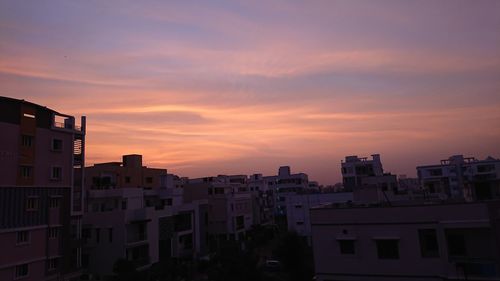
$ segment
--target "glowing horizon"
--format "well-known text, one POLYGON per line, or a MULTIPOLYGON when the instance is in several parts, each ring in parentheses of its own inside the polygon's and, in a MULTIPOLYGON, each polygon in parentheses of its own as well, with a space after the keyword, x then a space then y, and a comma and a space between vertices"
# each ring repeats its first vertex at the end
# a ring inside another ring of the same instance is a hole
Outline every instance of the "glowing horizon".
POLYGON ((166 169, 181 176, 195 177, 222 174, 276 174, 279 166, 290 165, 293 172, 303 172, 324 185, 340 181, 340 161, 347 155, 367 156, 379 152, 386 172, 415 176, 416 165, 431 164, 455 154, 484 158, 490 156, 500 158, 500 8, 499 1, 473 1, 406 2, 378 1, 253 2, 235 1, 196 2, 72 1, 55 1, 48 3, 25 3, 18 1, 0 2, 0 95, 28 100, 67 114, 87 116, 87 164, 120 160, 123 154, 142 153, 145 165, 166 169))

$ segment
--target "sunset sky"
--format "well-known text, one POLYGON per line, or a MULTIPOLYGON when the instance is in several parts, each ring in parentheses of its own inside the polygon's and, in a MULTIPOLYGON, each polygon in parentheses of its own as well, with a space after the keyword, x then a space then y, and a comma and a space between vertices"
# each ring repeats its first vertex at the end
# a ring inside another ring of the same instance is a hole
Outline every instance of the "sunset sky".
POLYGON ((324 185, 340 181, 340 161, 347 155, 367 156, 380 152, 386 172, 416 176, 415 166, 434 163, 453 154, 481 157, 500 157, 500 1, 424 1, 159 1, 4 1, 0 3, 0 95, 28 100, 68 114, 88 116, 87 163, 119 161, 122 154, 140 153, 148 166, 167 168, 169 172, 192 177, 222 174, 276 174, 279 165, 290 165, 293 172, 304 172, 324 185))

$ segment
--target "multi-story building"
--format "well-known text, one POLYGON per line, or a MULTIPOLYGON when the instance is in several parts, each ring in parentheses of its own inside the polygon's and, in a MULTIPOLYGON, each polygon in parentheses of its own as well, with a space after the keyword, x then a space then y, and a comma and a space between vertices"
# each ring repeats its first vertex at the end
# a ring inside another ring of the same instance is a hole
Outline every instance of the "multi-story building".
POLYGON ((0 280, 69 280, 78 279, 80 275, 81 253, 81 218, 83 211, 83 169, 77 169, 83 167, 85 156, 85 117, 81 118, 80 125, 75 124, 75 117, 59 113, 49 108, 22 100, 0 97, 0 130, 2 134, 0 141, 0 249, 0 280))
POLYGON ((500 159, 496 159, 489 157, 484 160, 478 160, 472 157, 463 157, 463 155, 455 155, 445 160, 441 160, 441 164, 421 166, 417 167, 418 175, 421 185, 428 197, 438 197, 442 199, 453 198, 465 198, 469 200, 480 200, 500 198, 500 159))
POLYGON ((498 216, 500 212, 500 201, 470 202, 430 202, 420 203, 412 201, 390 205, 384 204, 377 205, 339 204, 311 208, 312 242, 317 280, 368 280, 372 281, 383 280, 500 280, 500 239, 498 235, 500 228, 498 216))
POLYGON ((230 176, 220 175, 216 177, 209 177, 193 179, 189 179, 187 184, 184 185, 184 192, 187 199, 191 200, 208 199, 208 229, 210 245, 213 250, 221 241, 232 240, 244 241, 248 232, 251 228, 253 224, 253 218, 252 195, 248 188, 246 175, 240 175, 230 176))
POLYGON ((295 232, 306 239, 311 244, 311 232, 310 209, 312 207, 319 206, 324 204, 339 203, 345 203, 353 200, 353 192, 337 192, 335 193, 321 193, 299 194, 289 196, 287 202, 287 216, 288 230, 295 232))
MULTIPOLYGON (((292 174, 289 166, 283 166, 279 168, 278 175, 274 176, 268 176, 263 178, 267 180, 269 188, 273 190, 275 195, 276 200, 275 209, 275 219, 276 223, 285 227, 287 226, 286 217, 287 211, 286 209, 287 203, 287 198, 294 195, 298 193, 305 193, 309 191, 309 184, 308 175, 303 173, 292 174)), ((314 188, 310 191, 316 191, 314 188)))
POLYGON ((354 188, 362 185, 362 180, 367 177, 375 177, 383 175, 383 169, 381 161, 379 154, 373 154, 371 161, 367 157, 349 156, 345 157, 345 160, 341 161, 341 170, 343 179, 343 183, 345 191, 353 191, 354 188))
POLYGON ((182 188, 175 187, 172 175, 164 175, 153 182, 160 182, 161 186, 150 188, 125 187, 117 186, 113 189, 92 189, 88 191, 88 212, 84 217, 84 223, 83 236, 85 243, 83 263, 87 273, 96 278, 107 279, 112 278, 114 263, 120 259, 128 260, 139 270, 145 269, 158 262, 174 258, 185 258, 190 260, 202 256, 206 253, 208 200, 188 200, 184 197, 182 188))
POLYGON ((268 181, 260 174, 252 174, 248 179, 248 187, 252 195, 253 219, 253 225, 265 225, 274 224, 275 202, 275 194, 274 190, 269 188, 268 181))
POLYGON ((142 155, 132 154, 130 155, 123 155, 123 162, 113 162, 99 163, 85 168, 88 189, 102 189, 125 188, 133 188, 150 189, 160 187, 160 178, 168 173, 166 169, 150 168, 142 165, 142 155))

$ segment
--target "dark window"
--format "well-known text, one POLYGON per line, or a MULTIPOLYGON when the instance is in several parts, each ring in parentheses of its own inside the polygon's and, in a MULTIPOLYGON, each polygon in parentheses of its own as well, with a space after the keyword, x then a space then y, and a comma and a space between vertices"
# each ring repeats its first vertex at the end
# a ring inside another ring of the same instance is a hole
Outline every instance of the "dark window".
POLYGON ((27 147, 31 147, 33 144, 33 136, 26 135, 22 135, 22 146, 27 147))
POLYGON ((302 225, 305 223, 301 221, 299 221, 295 223, 298 225, 302 225))
POLYGON ((38 209, 38 198, 28 198, 26 202, 26 209, 29 211, 34 211, 38 209))
POLYGON ((109 228, 108 231, 108 240, 111 244, 113 240, 113 228, 109 228))
POLYGON ((166 200, 166 204, 167 206, 171 206, 172 204, 172 198, 167 198, 166 200))
POLYGON ((174 230, 177 231, 183 231, 192 229, 191 220, 191 214, 189 213, 181 213, 179 214, 174 216, 174 230))
POLYGON ((244 228, 245 227, 244 220, 244 216, 237 216, 236 219, 236 230, 239 230, 244 228))
POLYGON ((340 252, 340 254, 347 254, 345 255, 351 254, 355 254, 355 240, 338 240, 340 252))
POLYGON ((451 234, 447 236, 448 247, 449 255, 452 256, 466 256, 467 254, 464 236, 460 234, 451 234))
POLYGON ((433 169, 429 170, 429 174, 432 176, 441 176, 442 174, 442 169, 440 168, 438 169, 433 169))
POLYGON ((58 237, 59 230, 58 229, 58 228, 49 228, 48 231, 48 235, 50 239, 54 239, 58 237))
POLYGON ((121 206, 122 210, 126 210, 127 208, 127 201, 125 200, 121 202, 121 206))
POLYGON ((49 207, 52 208, 58 208, 59 206, 59 200, 60 202, 59 198, 50 198, 49 203, 49 207))
POLYGON ((54 259, 49 259, 47 262, 47 266, 48 270, 53 270, 57 269, 58 265, 58 259, 56 258, 52 258, 54 259))
POLYGON ((63 141, 60 139, 53 139, 52 142, 52 150, 55 151, 62 151, 63 147, 63 141))
POLYGON ((52 167, 51 175, 51 179, 54 180, 60 180, 62 175, 62 168, 60 167, 52 167))
POLYGON ((16 278, 26 277, 27 276, 29 272, 29 268, 28 264, 23 264, 21 265, 17 265, 16 268, 16 275, 15 273, 16 278))
POLYGON ((96 243, 99 243, 100 239, 100 229, 98 228, 95 229, 96 239, 96 243))
POLYGON ((20 169, 21 177, 26 178, 31 178, 33 173, 33 167, 31 166, 21 166, 20 169))
POLYGON ((131 182, 131 178, 128 176, 126 176, 125 179, 125 183, 130 183, 131 182))
POLYGON ((488 172, 495 171, 495 165, 493 164, 490 164, 486 165, 478 165, 477 168, 478 172, 482 173, 483 172, 488 172))
POLYGON ((146 183, 153 183, 153 178, 151 177, 147 177, 146 179, 146 183))
POLYGON ((17 232, 17 244, 29 243, 29 232, 27 231, 21 231, 17 232))
POLYGON ((422 257, 439 257, 439 249, 437 237, 435 229, 422 229, 420 230, 419 231, 419 237, 421 252, 422 257))
POLYGON ((189 250, 193 248, 193 245, 192 234, 186 234, 179 237, 179 242, 184 245, 183 246, 184 249, 189 250))
POLYGON ((379 260, 380 259, 399 259, 399 240, 395 239, 386 239, 382 240, 376 240, 377 250, 379 260))

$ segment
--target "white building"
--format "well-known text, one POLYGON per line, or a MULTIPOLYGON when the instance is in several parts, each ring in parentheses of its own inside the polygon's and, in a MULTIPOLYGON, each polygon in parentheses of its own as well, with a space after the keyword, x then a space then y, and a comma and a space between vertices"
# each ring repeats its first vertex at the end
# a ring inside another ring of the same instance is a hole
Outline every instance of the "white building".
POLYGON ((455 155, 445 160, 441 160, 441 164, 421 166, 417 167, 418 175, 421 185, 423 189, 429 197, 438 197, 442 199, 453 198, 464 198, 468 200, 483 200, 500 198, 500 160, 490 157, 484 160, 478 160, 472 157, 463 157, 463 155, 455 155))
POLYGON ((319 206, 324 204, 337 203, 345 203, 353 200, 353 192, 342 192, 340 193, 323 193, 301 194, 292 195, 287 198, 287 216, 288 230, 295 232, 301 236, 306 237, 310 244, 311 231, 310 212, 311 207, 319 206))

